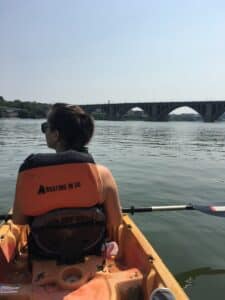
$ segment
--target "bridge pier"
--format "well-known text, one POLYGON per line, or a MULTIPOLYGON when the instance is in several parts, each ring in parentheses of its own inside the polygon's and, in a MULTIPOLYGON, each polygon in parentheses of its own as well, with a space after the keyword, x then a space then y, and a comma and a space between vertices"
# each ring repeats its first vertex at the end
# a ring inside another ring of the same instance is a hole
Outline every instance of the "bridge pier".
POLYGON ((214 122, 215 120, 214 116, 213 115, 213 109, 212 104, 208 103, 206 103, 204 109, 205 107, 204 112, 202 115, 204 122, 214 122))

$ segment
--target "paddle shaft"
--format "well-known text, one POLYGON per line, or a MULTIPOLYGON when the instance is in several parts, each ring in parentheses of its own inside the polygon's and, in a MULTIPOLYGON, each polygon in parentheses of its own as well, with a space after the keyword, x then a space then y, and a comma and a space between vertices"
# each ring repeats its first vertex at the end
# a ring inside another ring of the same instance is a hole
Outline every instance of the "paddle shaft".
MULTIPOLYGON (((149 212, 160 211, 169 211, 190 210, 195 210, 208 214, 220 217, 225 217, 225 205, 214 205, 208 206, 198 205, 188 204, 186 205, 165 205, 161 206, 141 207, 136 207, 132 206, 129 208, 122 208, 122 212, 125 213, 132 213, 130 214, 139 213, 149 212)), ((7 214, 0 214, 0 220, 7 220, 12 218, 12 213, 11 211, 7 214)))
POLYGON ((132 206, 129 208, 124 208, 123 207, 122 212, 126 213, 130 213, 133 214, 137 212, 138 213, 146 212, 161 211, 169 211, 186 210, 194 210, 194 208, 192 204, 187 204, 189 205, 170 205, 160 206, 142 207, 136 207, 132 206))
POLYGON ((6 221, 12 218, 12 214, 11 213, 9 214, 0 214, 0 220, 6 220, 6 221))

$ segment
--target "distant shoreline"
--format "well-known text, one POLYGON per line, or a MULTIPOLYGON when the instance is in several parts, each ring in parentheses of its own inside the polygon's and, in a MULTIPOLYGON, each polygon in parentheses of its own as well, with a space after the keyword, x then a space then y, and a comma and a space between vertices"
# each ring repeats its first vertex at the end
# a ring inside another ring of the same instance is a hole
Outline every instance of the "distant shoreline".
POLYGON ((1 95, 0 98, 0 118, 15 118, 15 117, 23 119, 29 118, 34 119, 45 118, 48 110, 49 110, 50 106, 50 104, 41 103, 37 102, 24 102, 19 100, 9 101, 5 100, 1 95))
MULTIPOLYGON (((0 118, 8 118, 31 119, 41 119, 46 118, 47 113, 51 106, 51 104, 36 102, 30 102, 26 101, 24 102, 19 100, 9 101, 5 100, 1 95, 0 98, 0 118)), ((183 113, 181 114, 169 114, 167 121, 191 121, 189 122, 203 121, 202 117, 198 114, 194 113, 183 113)), ((131 114, 128 113, 119 120, 122 121, 149 121, 151 122, 143 112, 142 113, 138 112, 138 113, 135 112, 131 114)), ((92 114, 95 120, 108 120, 103 112, 96 112, 92 114)), ((225 121, 225 115, 222 115, 218 121, 225 121)))

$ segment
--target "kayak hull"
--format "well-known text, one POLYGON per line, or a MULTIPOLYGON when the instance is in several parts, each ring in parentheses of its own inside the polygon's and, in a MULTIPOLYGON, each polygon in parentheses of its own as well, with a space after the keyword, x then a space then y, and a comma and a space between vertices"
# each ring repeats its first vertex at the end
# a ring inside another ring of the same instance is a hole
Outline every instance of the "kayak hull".
POLYGON ((188 300, 187 296, 151 245, 128 215, 123 215, 123 224, 118 230, 118 240, 119 250, 116 256, 103 257, 95 256, 89 256, 81 263, 70 265, 60 265, 52 260, 30 260, 27 253, 26 246, 26 239, 29 228, 25 226, 16 226, 10 221, 3 223, 0 227, 0 299, 15 300, 81 300, 87 299, 92 300, 149 300, 157 289, 168 289, 175 299, 184 300, 188 300))

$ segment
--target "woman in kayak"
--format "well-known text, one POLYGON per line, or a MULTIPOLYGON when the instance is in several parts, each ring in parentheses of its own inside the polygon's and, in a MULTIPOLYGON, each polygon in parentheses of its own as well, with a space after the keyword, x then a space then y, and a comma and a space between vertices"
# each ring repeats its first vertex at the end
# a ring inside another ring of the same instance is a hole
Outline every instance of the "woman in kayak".
MULTIPOLYGON (((47 214, 52 211, 58 212, 61 209, 83 208, 102 207, 106 220, 107 237, 111 240, 117 240, 118 228, 122 222, 122 218, 117 186, 115 181, 109 169, 102 165, 95 164, 93 159, 86 147, 93 135, 94 129, 94 122, 91 116, 78 106, 68 105, 59 103, 54 105, 49 112, 47 118, 47 122, 42 124, 42 131, 45 135, 48 147, 54 149, 57 153, 31 155, 25 161, 20 168, 17 180, 16 193, 13 210, 13 222, 20 225, 27 224, 32 224, 37 217, 47 214)), ((46 221, 41 220, 41 223, 46 221)))

